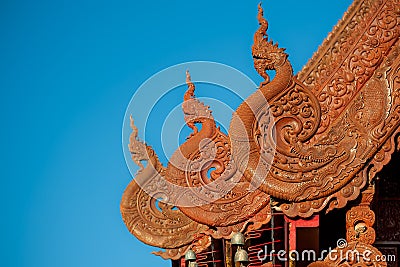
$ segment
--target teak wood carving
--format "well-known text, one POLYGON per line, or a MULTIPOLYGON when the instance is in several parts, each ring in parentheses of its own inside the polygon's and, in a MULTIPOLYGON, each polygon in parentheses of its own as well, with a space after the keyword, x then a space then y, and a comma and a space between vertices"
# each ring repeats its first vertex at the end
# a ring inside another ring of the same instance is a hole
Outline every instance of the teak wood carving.
MULTIPOLYGON (((375 239, 375 233, 372 227, 375 219, 367 201, 375 175, 389 161, 399 135, 400 113, 400 0, 356 0, 307 65, 297 75, 293 75, 292 67, 285 50, 269 40, 267 35, 268 23, 264 18, 261 5, 257 16, 260 26, 254 36, 252 51, 255 69, 265 79, 256 91, 243 102, 233 114, 228 135, 224 134, 216 125, 210 109, 194 96, 195 86, 187 73, 187 88, 182 106, 186 124, 194 131, 172 156, 168 165, 164 168, 151 147, 138 140, 136 127, 132 124, 133 131, 129 146, 133 161, 142 169, 124 192, 121 204, 122 217, 131 233, 147 244, 167 249, 159 254, 166 258, 178 258, 190 247, 201 251, 207 248, 209 238, 229 238, 234 231, 251 231, 268 222, 271 216, 271 208, 280 210, 289 217, 309 217, 323 209, 327 212, 335 208, 342 208, 351 200, 355 200, 364 189, 362 205, 351 208, 347 215, 347 238, 350 248, 370 249, 375 253, 381 253, 371 246, 375 239), (271 81, 266 70, 274 70, 276 74, 271 81), (200 233, 204 241, 191 244, 200 233), (162 201, 178 203, 178 210, 162 201), (155 208, 156 197, 162 198, 159 203, 160 209, 155 208), (147 167, 142 166, 141 161, 147 161, 147 167), (195 124, 203 125, 200 130, 195 124)), ((342 263, 326 260, 312 264, 316 266, 333 266, 356 263, 342 263)), ((359 262, 360 266, 367 264, 359 262)))

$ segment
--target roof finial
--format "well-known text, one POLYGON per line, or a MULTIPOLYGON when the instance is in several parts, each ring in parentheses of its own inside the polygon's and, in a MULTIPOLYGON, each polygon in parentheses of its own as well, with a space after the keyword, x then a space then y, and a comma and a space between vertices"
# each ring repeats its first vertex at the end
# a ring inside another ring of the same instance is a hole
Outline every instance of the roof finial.
POLYGON ((186 82, 187 84, 191 82, 191 78, 189 70, 186 70, 186 82))
POLYGON ((268 38, 267 32, 268 28, 268 22, 264 17, 264 11, 261 5, 262 5, 262 3, 261 1, 258 5, 258 11, 257 18, 259 25, 260 23, 260 28, 258 29, 254 35, 254 42, 260 42, 265 37, 267 40, 268 38))
POLYGON ((285 49, 278 47, 277 43, 275 44, 271 41, 268 40, 267 30, 268 28, 268 24, 267 20, 263 16, 263 10, 260 2, 258 6, 258 13, 257 18, 260 26, 257 30, 254 35, 254 43, 252 47, 252 52, 254 63, 256 70, 265 80, 261 85, 264 85, 270 82, 270 78, 266 72, 268 70, 276 70, 277 66, 281 66, 285 62, 287 58, 287 54, 283 53, 285 49))
POLYGON ((130 117, 130 126, 132 130, 131 139, 132 142, 132 138, 136 139, 138 135, 138 130, 134 123, 134 120, 131 114, 130 117))
POLYGON ((184 101, 188 100, 195 97, 194 95, 195 87, 191 80, 191 76, 190 75, 189 70, 186 70, 186 83, 188 87, 188 88, 184 95, 184 101))

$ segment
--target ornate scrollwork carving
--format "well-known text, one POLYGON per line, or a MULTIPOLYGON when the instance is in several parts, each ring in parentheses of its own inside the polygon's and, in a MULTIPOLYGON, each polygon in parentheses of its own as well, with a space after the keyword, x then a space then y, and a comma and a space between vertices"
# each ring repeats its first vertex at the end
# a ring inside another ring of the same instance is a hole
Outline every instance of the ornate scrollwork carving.
POLYGON ((315 262, 309 265, 309 267, 328 266, 387 266, 385 259, 380 251, 372 245, 375 241, 376 236, 375 231, 372 227, 375 221, 375 214, 369 207, 375 192, 374 186, 370 185, 362 194, 359 205, 353 207, 346 213, 346 238, 348 242, 345 243, 330 252, 324 260, 315 262))
POLYGON ((363 243, 372 245, 374 243, 376 235, 373 226, 375 222, 375 216, 374 212, 370 208, 370 204, 373 198, 375 191, 374 187, 372 184, 367 190, 363 191, 361 199, 361 203, 357 206, 353 207, 347 212, 346 217, 346 228, 347 230, 346 235, 346 239, 350 241, 363 242, 363 243))
POLYGON ((137 130, 131 118, 131 124, 132 132, 130 138, 129 148, 131 152, 133 160, 141 167, 135 179, 130 182, 123 195, 120 206, 122 217, 129 231, 145 244, 162 248, 170 249, 167 254, 173 254, 178 251, 182 250, 182 247, 191 243, 194 235, 206 231, 208 227, 193 221, 183 214, 182 212, 171 205, 166 204, 156 198, 157 193, 167 194, 168 189, 162 188, 163 181, 164 169, 152 148, 139 140, 137 136, 137 130), (148 190, 153 189, 155 193, 152 197, 144 188, 148 190), (141 161, 147 161, 147 165, 145 168, 141 161), (178 235, 182 237, 178 239, 174 237, 178 235))
POLYGON ((328 127, 340 114, 346 107, 358 91, 371 76, 376 68, 382 61, 384 57, 397 40, 399 35, 399 1, 356 1, 345 17, 344 21, 338 25, 334 31, 323 45, 319 51, 299 74, 299 79, 309 86, 314 91, 321 103, 321 108, 323 113, 322 118, 323 123, 318 130, 319 135, 328 129, 328 127))
POLYGON ((128 230, 140 240, 147 244, 163 248, 177 248, 191 243, 194 235, 204 231, 209 227, 194 222, 179 211, 171 206, 158 201, 150 196, 139 187, 135 180, 132 180, 125 191, 121 203, 121 213, 128 230), (179 239, 175 238, 179 234, 179 239))
MULTIPOLYGON (((335 190, 330 191, 330 195, 325 197, 309 201, 302 201, 283 204, 281 208, 287 215, 292 216, 300 215, 305 217, 309 216, 314 212, 321 210, 325 205, 329 205, 328 210, 339 207, 343 207, 348 201, 356 198, 367 182, 374 178, 376 172, 380 170, 390 159, 390 155, 394 152, 394 147, 390 146, 393 141, 385 141, 389 136, 392 140, 398 131, 399 122, 398 113, 399 104, 397 98, 398 84, 395 80, 399 72, 399 50, 398 46, 394 46, 389 54, 382 62, 370 79, 360 91, 352 103, 347 108, 334 125, 330 129, 325 137, 313 140, 309 143, 317 142, 317 144, 334 144, 339 149, 343 148, 343 144, 351 142, 355 145, 352 150, 346 149, 341 151, 354 152, 355 160, 360 160, 356 166, 354 161, 346 161, 343 166, 347 169, 352 165, 357 167, 352 172, 358 170, 357 174, 350 179, 346 180, 351 174, 345 175, 339 173, 343 171, 343 167, 338 168, 339 177, 342 177, 344 186, 339 191, 335 190), (353 139, 345 135, 352 130, 357 138, 353 139), (372 157, 372 161, 367 164, 363 163, 372 157)), ((282 164, 275 164, 276 167, 281 166, 280 169, 289 169, 282 164)), ((324 167, 317 169, 320 174, 324 175, 322 171, 324 167)))
POLYGON ((257 189, 251 190, 250 185, 237 170, 231 155, 229 138, 217 128, 209 108, 195 98, 194 93, 195 87, 187 72, 187 79, 188 89, 185 95, 182 107, 184 112, 187 125, 195 130, 173 155, 166 170, 166 179, 172 183, 189 189, 192 194, 190 200, 192 205, 180 206, 181 211, 194 220, 217 228, 217 232, 222 231, 221 235, 226 236, 227 228, 222 227, 232 226, 237 230, 243 226, 241 223, 251 218, 269 204, 269 196, 257 189), (208 197, 215 192, 220 192, 221 188, 227 190, 219 197, 211 197, 207 203, 202 204, 200 198, 208 197), (194 123, 202 123, 201 131, 196 130, 194 123), (197 193, 198 187, 206 191, 202 192, 203 196, 197 193), (207 173, 214 167, 208 178, 207 173))
MULTIPOLYGON (((257 90, 242 103, 233 114, 228 135, 224 134, 216 125, 211 110, 194 96, 195 87, 187 73, 187 89, 182 106, 186 124, 194 131, 172 156, 166 168, 162 166, 153 150, 137 140, 137 130, 133 129, 129 147, 134 162, 140 166, 141 170, 135 180, 141 181, 156 194, 180 204, 178 212, 166 205, 160 210, 154 210, 151 198, 144 195, 132 181, 120 207, 129 229, 143 241, 168 248, 166 252, 174 257, 187 248, 191 236, 175 244, 166 236, 174 231, 181 231, 185 233, 202 232, 215 238, 229 238, 233 231, 244 231, 258 228, 270 220, 270 195, 276 199, 275 208, 280 209, 288 216, 308 217, 324 209, 342 208, 351 200, 355 200, 366 186, 372 183, 376 173, 388 162, 395 147, 394 143, 400 130, 400 0, 357 0, 317 53, 297 77, 293 75, 292 67, 285 50, 269 40, 267 35, 268 23, 263 17, 263 9, 259 6, 258 19, 260 26, 254 36, 252 53, 256 70, 264 79, 257 90), (267 73, 268 69, 277 72, 271 81, 267 73), (146 229, 142 223, 146 220, 154 226, 146 229), (160 230, 160 241, 151 235, 160 230), (178 224, 173 224, 170 218, 179 217, 178 224), (143 159, 150 162, 146 168, 142 164, 143 159), (161 230, 161 224, 166 230, 165 235, 161 230), (140 231, 150 236, 147 240, 140 231), (145 206, 149 211, 141 210, 145 206), (143 214, 150 215, 144 219, 143 214)), ((375 237, 372 227, 374 220, 369 207, 361 205, 350 210, 348 214, 348 238, 351 248, 370 249, 378 256, 378 251, 370 245, 375 237)), ((339 262, 326 260, 320 264, 353 265, 365 266, 365 262, 339 262)))
MULTIPOLYGON (((257 228, 270 220, 269 196, 256 189, 251 190, 250 185, 237 170, 230 157, 230 146, 228 137, 216 127, 212 114, 208 107, 194 97, 194 86, 187 72, 188 89, 184 97, 183 108, 187 125, 194 130, 185 143, 174 154, 166 168, 162 166, 152 148, 139 141, 137 137, 137 128, 132 124, 132 131, 129 147, 133 159, 142 168, 124 195, 123 202, 126 197, 136 198, 133 192, 138 191, 147 196, 147 202, 154 202, 156 197, 160 197, 163 201, 187 204, 179 207, 179 212, 167 214, 177 216, 181 211, 199 224, 192 222, 187 218, 192 225, 198 226, 196 231, 205 232, 204 224, 214 227, 206 232, 215 238, 230 238, 232 232, 243 231, 248 227, 257 228), (149 162, 145 169, 140 162, 144 160, 149 162), (202 130, 197 130, 196 123, 202 123, 202 130), (142 189, 140 189, 135 181, 138 181, 142 189), (194 147, 198 151, 193 151, 194 147), (218 196, 223 193, 219 199, 218 196)), ((174 254, 183 249, 178 246, 184 244, 174 244, 168 250, 159 254, 165 256, 174 254)), ((120 207, 129 229, 137 229, 126 219, 128 215, 125 206, 120 207)), ((161 216, 154 208, 147 220, 154 219, 161 216)), ((141 240, 148 234, 145 229, 141 229, 143 236, 137 236, 141 240)), ((185 228, 187 238, 185 242, 192 240, 189 231, 185 228)), ((161 243, 158 247, 165 247, 164 241, 151 237, 161 243)), ((173 225, 164 224, 165 229, 173 225)), ((150 203, 148 207, 153 207, 154 203, 150 203)), ((143 213, 149 213, 143 210, 137 211, 143 213)), ((137 218, 132 215, 130 219, 137 218)), ((131 232, 136 235, 139 233, 131 232)), ((152 242, 148 240, 143 242, 152 242)))
MULTIPOLYGON (((230 129, 230 136, 234 141, 237 136, 245 134, 256 140, 258 147, 253 149, 253 142, 249 142, 253 156, 250 155, 248 166, 239 166, 240 170, 251 180, 258 174, 257 182, 262 181, 260 189, 277 198, 291 202, 291 204, 283 204, 282 209, 292 216, 300 215, 310 216, 313 211, 320 210, 329 204, 331 208, 347 203, 347 199, 354 199, 365 184, 365 175, 357 175, 382 141, 378 128, 386 118, 393 103, 388 85, 389 66, 385 62, 397 57, 394 51, 389 57, 385 57, 399 35, 399 26, 392 21, 398 19, 398 12, 393 3, 389 1, 378 6, 389 18, 384 25, 382 15, 367 21, 371 30, 361 35, 359 40, 370 40, 365 42, 351 41, 353 49, 343 49, 340 70, 330 73, 332 84, 323 89, 315 98, 311 90, 291 76, 289 67, 285 68, 285 63, 291 65, 282 50, 276 51, 276 46, 267 40, 266 34, 261 38, 261 30, 266 30, 268 26, 259 14, 260 29, 256 34, 253 50, 257 71, 263 72, 272 68, 277 72, 272 82, 264 81, 259 90, 237 109, 236 114, 250 131, 242 132, 235 130, 235 114, 230 129), (259 163, 263 164, 263 157, 271 157, 265 137, 273 129, 259 125, 265 115, 271 114, 275 117, 276 152, 269 174, 259 170, 259 163), (262 96, 270 103, 270 112, 259 108, 262 96), (324 126, 326 114, 331 114, 331 122, 324 126), (379 28, 382 33, 375 36, 379 41, 370 38, 379 28), (276 59, 280 54, 279 64, 273 64, 267 60, 276 59), (349 105, 349 101, 357 94, 358 98, 349 105), (247 115, 255 110, 255 118, 247 115), (347 186, 357 176, 357 182, 347 186), (381 34, 389 36, 380 40, 381 34), (288 208, 288 205, 297 206, 298 208, 288 208), (355 51, 351 57, 347 55, 355 51), (273 52, 274 57, 268 55, 273 52), (323 103, 330 103, 328 107, 323 103), (335 198, 339 200, 329 201, 335 198)), ((369 11, 365 8, 363 16, 369 16, 369 11)), ((239 152, 233 158, 242 158, 239 152)))
POLYGON ((152 254, 159 256, 165 259, 177 260, 183 257, 188 250, 191 249, 197 254, 207 250, 210 246, 212 242, 212 238, 208 235, 202 234, 197 234, 192 238, 194 238, 191 244, 179 248, 173 249, 165 249, 164 251, 160 251, 152 252, 152 254))

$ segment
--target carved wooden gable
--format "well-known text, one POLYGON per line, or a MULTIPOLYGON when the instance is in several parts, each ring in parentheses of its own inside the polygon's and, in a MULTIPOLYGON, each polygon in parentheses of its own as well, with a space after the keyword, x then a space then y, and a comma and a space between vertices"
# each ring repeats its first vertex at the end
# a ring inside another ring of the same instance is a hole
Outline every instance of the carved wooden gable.
MULTIPOLYGON (((162 165, 153 149, 137 139, 137 130, 132 121, 132 133, 129 147, 133 160, 141 166, 141 170, 128 186, 122 197, 121 210, 124 221, 131 233, 147 244, 167 250, 157 253, 165 258, 178 259, 190 248, 198 252, 205 250, 211 243, 211 239, 229 239, 237 231, 246 233, 258 229, 269 222, 272 210, 279 211, 289 218, 308 218, 322 211, 328 212, 336 208, 343 208, 351 200, 360 199, 360 204, 347 212, 347 240, 350 248, 370 249, 377 254, 381 253, 371 246, 375 242, 374 215, 369 207, 374 191, 373 182, 377 172, 390 161, 391 155, 396 149, 399 130, 400 92, 400 0, 359 0, 354 2, 341 20, 308 63, 297 75, 294 75, 287 53, 269 40, 267 33, 268 23, 263 17, 263 9, 259 7, 258 19, 260 26, 254 36, 252 53, 256 70, 265 79, 254 93, 239 106, 232 116, 228 135, 224 134, 216 125, 210 108, 194 97, 195 86, 187 73, 187 89, 182 106, 186 123, 194 131, 172 156, 167 166, 162 165), (273 79, 268 78, 267 70, 274 70, 276 74, 273 79), (161 197, 160 209, 155 208, 155 202, 161 197), (146 167, 140 164, 144 160, 149 162, 146 167), (206 176, 211 169, 211 182, 206 176)), ((326 266, 343 264, 326 260, 315 264, 326 266)), ((385 264, 377 261, 375 265, 385 264)))

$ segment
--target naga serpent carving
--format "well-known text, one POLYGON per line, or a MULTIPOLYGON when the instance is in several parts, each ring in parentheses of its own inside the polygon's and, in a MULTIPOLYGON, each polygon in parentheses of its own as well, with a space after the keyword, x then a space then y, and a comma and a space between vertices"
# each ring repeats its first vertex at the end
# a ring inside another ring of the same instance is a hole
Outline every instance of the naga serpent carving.
POLYGON ((165 178, 172 183, 184 187, 205 190, 204 194, 196 194, 196 190, 190 191, 192 194, 191 205, 180 206, 181 211, 194 220, 212 226, 227 226, 240 223, 253 217, 256 213, 269 204, 269 196, 258 190, 249 190, 250 185, 238 171, 231 157, 229 138, 217 127, 211 112, 208 107, 194 97, 195 85, 191 82, 189 72, 187 78, 188 89, 184 96, 183 109, 187 125, 194 130, 187 140, 172 156, 165 173, 165 178), (214 192, 220 192, 221 188, 223 193, 214 197, 209 196, 214 192), (202 123, 201 131, 196 128, 196 123, 202 123), (202 196, 206 200, 210 199, 204 203, 199 202, 202 196), (206 176, 210 171, 210 177, 206 176))
MULTIPOLYGON (((350 105, 340 113, 335 115, 337 119, 331 124, 324 135, 315 136, 320 126, 322 114, 327 112, 321 109, 320 101, 305 84, 293 77, 290 63, 284 51, 269 41, 265 32, 268 26, 267 22, 262 16, 262 10, 260 6, 258 18, 261 26, 256 33, 252 50, 256 69, 266 80, 260 86, 259 90, 252 95, 241 104, 233 116, 229 132, 232 144, 233 158, 240 163, 246 152, 240 147, 244 144, 240 140, 246 135, 251 152, 245 164, 238 164, 239 169, 249 181, 261 182, 259 188, 273 197, 294 203, 322 199, 333 194, 350 182, 382 144, 382 135, 377 139, 373 133, 378 132, 387 115, 387 111, 392 107, 388 100, 369 109, 374 115, 366 116, 362 120, 374 119, 374 124, 360 125, 360 119, 355 118, 354 109, 350 105), (267 164, 264 159, 271 157, 268 145, 257 140, 271 140, 271 132, 275 132, 276 148, 273 164, 268 172, 267 164), (260 127, 260 123, 271 112, 274 118, 274 125, 260 127), (270 83, 265 70, 276 70, 275 78, 270 83), (245 126, 239 127, 242 122, 245 126)), ((365 84, 374 72, 361 72, 357 75, 348 74, 346 79, 361 89, 357 92, 364 102, 359 108, 360 112, 367 112, 367 105, 375 104, 378 94, 389 96, 391 90, 386 79, 388 69, 384 66, 386 61, 392 62, 398 53, 386 56, 388 50, 399 37, 398 9, 395 3, 387 2, 386 16, 390 15, 384 24, 379 16, 372 22, 374 29, 381 27, 390 38, 385 39, 379 47, 379 42, 374 45, 376 51, 363 55, 369 58, 373 52, 374 58, 368 63, 372 66, 382 65, 376 72, 376 77, 365 84)), ((282 211, 286 211, 287 205, 283 204, 282 211)), ((353 61, 350 66, 355 67, 353 61)), ((293 216, 302 214, 290 214, 293 216)))
POLYGON ((172 206, 159 201, 148 194, 142 187, 145 186, 159 186, 161 177, 158 173, 163 172, 163 168, 158 158, 151 147, 138 140, 137 134, 137 130, 131 117, 131 124, 132 132, 129 146, 134 162, 143 160, 148 161, 146 168, 140 163, 140 169, 135 179, 130 182, 123 195, 120 206, 122 217, 130 232, 143 242, 150 245, 168 249, 178 248, 190 244, 195 234, 205 231, 209 227, 194 222, 172 206), (179 239, 175 238, 176 234, 182 237, 179 239))
POLYGON ((142 230, 150 238, 138 237, 144 242, 171 249, 170 253, 185 250, 195 231, 216 238, 229 238, 232 232, 255 228, 269 221, 271 205, 291 217, 307 217, 326 208, 331 209, 344 207, 349 200, 354 200, 388 160, 393 149, 386 153, 386 147, 392 143, 391 136, 398 134, 400 122, 400 43, 400 0, 374 1, 356 1, 357 12, 351 8, 341 26, 335 30, 336 39, 329 38, 305 69, 295 77, 286 50, 269 40, 267 35, 268 23, 264 18, 261 5, 257 16, 260 26, 254 36, 252 51, 255 69, 264 79, 257 90, 244 101, 233 114, 229 129, 229 135, 224 134, 216 125, 210 108, 194 96, 195 86, 187 73, 187 88, 182 106, 187 126, 194 131, 172 156, 167 166, 162 166, 152 148, 139 141, 134 126, 129 147, 133 160, 141 169, 124 194, 121 209, 125 221, 132 233, 138 236, 142 230), (138 213, 148 213, 134 208, 135 204, 146 208, 157 217, 155 229, 166 227, 175 234, 180 231, 188 236, 176 244, 166 237, 160 241, 146 227, 146 218, 139 218, 138 213), (153 208, 157 198, 170 203, 177 203, 177 210, 163 203, 161 211, 153 208), (266 71, 275 71, 275 77, 271 80, 266 71), (148 161, 147 167, 143 166, 142 161, 148 161), (385 160, 379 158, 380 153, 384 155, 385 160))

